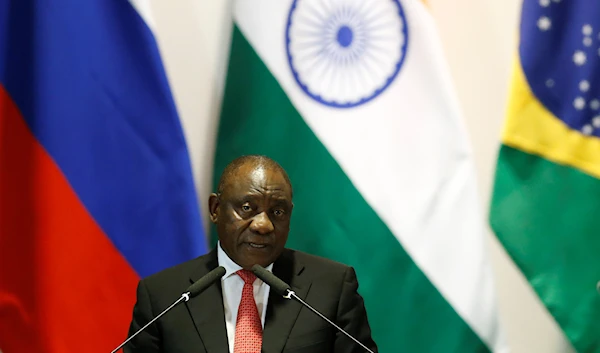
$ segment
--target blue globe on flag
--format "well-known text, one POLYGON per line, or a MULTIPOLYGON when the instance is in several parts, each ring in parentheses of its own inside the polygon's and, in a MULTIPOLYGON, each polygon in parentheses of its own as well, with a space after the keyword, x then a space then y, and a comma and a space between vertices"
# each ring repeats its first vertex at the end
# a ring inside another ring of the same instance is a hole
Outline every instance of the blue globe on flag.
POLYGON ((372 100, 384 91, 398 75, 405 57, 408 40, 408 32, 403 10, 399 0, 380 0, 367 2, 363 0, 335 0, 327 3, 317 0, 294 0, 289 13, 286 31, 286 47, 289 64, 295 80, 306 94, 318 102, 332 107, 347 108, 358 106, 372 100))

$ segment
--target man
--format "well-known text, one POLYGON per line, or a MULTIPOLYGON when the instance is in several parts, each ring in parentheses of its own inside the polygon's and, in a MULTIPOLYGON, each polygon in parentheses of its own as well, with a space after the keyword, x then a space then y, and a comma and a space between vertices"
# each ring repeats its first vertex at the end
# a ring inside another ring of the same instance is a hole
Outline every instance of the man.
POLYGON ((280 165, 267 157, 252 155, 238 158, 225 167, 216 193, 211 194, 209 200, 210 219, 216 225, 219 241, 216 249, 208 254, 158 273, 140 281, 130 329, 130 335, 171 304, 189 285, 220 265, 227 271, 222 280, 185 304, 176 307, 128 344, 124 350, 129 353, 146 352, 268 353, 283 352, 298 353, 341 352, 365 352, 361 347, 313 313, 296 302, 285 299, 276 293, 248 270, 255 264, 261 265, 289 284, 296 294, 374 351, 378 349, 372 338, 362 297, 357 293, 358 283, 354 270, 350 267, 322 258, 284 248, 288 235, 292 210, 292 187, 287 174, 280 165))

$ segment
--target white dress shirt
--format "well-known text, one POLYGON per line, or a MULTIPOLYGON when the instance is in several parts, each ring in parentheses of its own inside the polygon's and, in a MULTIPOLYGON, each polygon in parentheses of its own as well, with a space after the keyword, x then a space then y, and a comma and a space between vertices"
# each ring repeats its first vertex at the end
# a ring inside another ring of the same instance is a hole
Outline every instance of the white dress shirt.
MULTIPOLYGON (((220 242, 218 242, 218 248, 217 252, 219 265, 226 269, 226 273, 221 280, 225 318, 229 348, 229 352, 233 353, 234 346, 235 332, 238 310, 241 298, 244 281, 235 273, 243 268, 231 260, 221 247, 220 242)), ((254 297, 263 328, 265 323, 266 311, 270 287, 258 278, 253 285, 254 292, 254 297)), ((273 263, 265 268, 272 272, 273 263)))

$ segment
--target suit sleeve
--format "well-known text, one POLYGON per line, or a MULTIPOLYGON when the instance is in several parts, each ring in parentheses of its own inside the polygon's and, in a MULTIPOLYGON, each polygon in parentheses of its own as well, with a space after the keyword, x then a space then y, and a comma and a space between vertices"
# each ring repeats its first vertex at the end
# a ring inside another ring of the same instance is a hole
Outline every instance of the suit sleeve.
MULTIPOLYGON (((143 280, 138 283, 137 292, 137 299, 133 311, 133 317, 130 325, 128 337, 135 333, 139 329, 148 323, 153 318, 153 314, 149 292, 143 280)), ((156 325, 154 324, 147 328, 124 346, 123 351, 126 353, 160 353, 159 334, 156 325)))
MULTIPOLYGON (((373 351, 378 352, 377 347, 371 336, 371 330, 368 321, 363 299, 358 292, 358 282, 355 271, 351 266, 346 272, 342 286, 340 299, 337 311, 337 324, 347 332, 373 351)), ((336 332, 335 347, 334 353, 363 353, 364 349, 341 332, 336 332)))

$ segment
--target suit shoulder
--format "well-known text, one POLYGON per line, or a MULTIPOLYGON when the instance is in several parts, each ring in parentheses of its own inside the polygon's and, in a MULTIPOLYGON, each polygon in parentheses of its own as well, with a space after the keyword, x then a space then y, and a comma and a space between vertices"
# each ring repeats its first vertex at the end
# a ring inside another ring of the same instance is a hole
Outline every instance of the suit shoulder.
POLYGON ((343 274, 350 269, 350 266, 327 258, 315 255, 310 254, 302 251, 296 250, 288 249, 293 257, 300 263, 301 263, 306 267, 312 269, 316 269, 322 271, 337 273, 343 274))
POLYGON ((200 256, 173 266, 169 267, 158 272, 150 275, 142 279, 146 284, 160 283, 176 281, 183 279, 188 280, 191 272, 207 260, 209 253, 204 255, 200 256))

